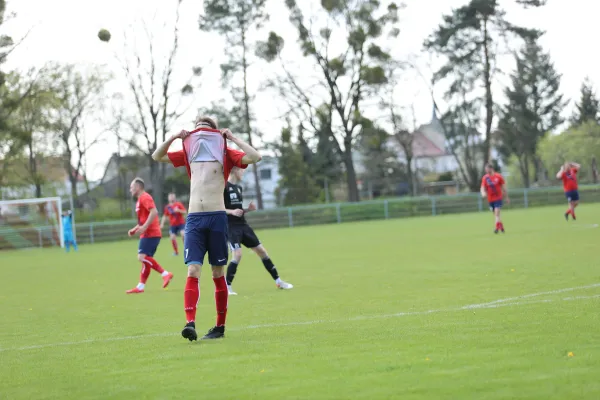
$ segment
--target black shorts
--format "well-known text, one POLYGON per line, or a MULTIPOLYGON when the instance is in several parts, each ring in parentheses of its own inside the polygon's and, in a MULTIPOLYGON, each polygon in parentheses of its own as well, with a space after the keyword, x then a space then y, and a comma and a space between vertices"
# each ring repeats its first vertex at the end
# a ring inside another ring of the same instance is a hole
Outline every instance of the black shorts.
POLYGON ((260 245, 260 241, 253 230, 249 225, 246 224, 242 225, 229 225, 229 241, 230 245, 233 250, 241 248, 241 244, 247 248, 254 248, 260 245))

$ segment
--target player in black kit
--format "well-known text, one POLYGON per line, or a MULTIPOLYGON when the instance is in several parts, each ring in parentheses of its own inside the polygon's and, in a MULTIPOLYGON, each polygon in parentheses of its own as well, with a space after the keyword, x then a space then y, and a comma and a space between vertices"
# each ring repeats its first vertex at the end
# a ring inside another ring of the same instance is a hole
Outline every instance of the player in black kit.
POLYGON ((236 295, 231 286, 242 256, 242 245, 254 251, 260 258, 265 268, 274 280, 278 288, 283 289, 292 289, 293 285, 280 279, 276 268, 272 261, 253 230, 248 224, 243 214, 256 210, 256 206, 251 202, 246 210, 243 207, 242 187, 238 184, 241 180, 243 176, 244 170, 236 167, 233 167, 224 191, 224 198, 225 206, 228 218, 229 230, 229 240, 233 255, 227 269, 226 278, 228 289, 230 295, 236 295))

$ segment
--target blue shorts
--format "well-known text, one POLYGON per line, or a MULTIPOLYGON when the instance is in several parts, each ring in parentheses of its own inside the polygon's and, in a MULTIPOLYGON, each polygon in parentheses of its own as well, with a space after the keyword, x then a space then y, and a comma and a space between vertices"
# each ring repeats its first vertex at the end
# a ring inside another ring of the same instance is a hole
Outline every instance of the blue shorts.
POLYGON ((208 253, 208 260, 211 266, 223 266, 227 264, 229 254, 228 249, 228 223, 227 214, 223 211, 215 212, 198 212, 188 214, 186 221, 184 243, 184 260, 187 265, 194 264, 203 264, 206 253, 208 253))
POLYGON ((577 189, 573 191, 565 192, 566 197, 569 202, 574 201, 579 201, 580 197, 577 189))
POLYGON ((138 254, 144 254, 152 258, 156 252, 158 246, 161 239, 160 237, 152 237, 150 238, 140 238, 138 250, 138 254))
POLYGON ((501 200, 500 200, 493 202, 489 202, 489 206, 491 211, 495 211, 495 209, 501 209, 503 205, 503 201, 501 200))
POLYGON ((172 234, 176 235, 185 230, 185 224, 181 224, 183 225, 179 225, 171 226, 169 232, 172 234))

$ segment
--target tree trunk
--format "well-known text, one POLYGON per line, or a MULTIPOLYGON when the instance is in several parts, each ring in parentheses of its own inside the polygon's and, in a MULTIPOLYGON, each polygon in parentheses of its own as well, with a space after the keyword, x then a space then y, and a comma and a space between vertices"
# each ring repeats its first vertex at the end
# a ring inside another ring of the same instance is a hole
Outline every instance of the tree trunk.
POLYGON ((523 182, 523 184, 525 188, 529 188, 530 186, 529 165, 529 161, 527 157, 526 156, 522 156, 520 157, 519 158, 519 168, 522 176, 523 182))
POLYGON ((486 117, 486 127, 484 143, 484 159, 483 161, 484 165, 491 160, 491 132, 493 120, 493 102, 491 84, 492 86, 491 77, 491 64, 488 46, 489 34, 487 26, 487 20, 485 20, 483 25, 484 35, 484 72, 485 101, 486 117))
POLYGON ((413 157, 406 156, 407 162, 407 173, 410 186, 411 190, 410 191, 412 196, 416 196, 416 184, 414 180, 414 174, 412 166, 413 157))
POLYGON ((356 202, 360 201, 360 198, 358 189, 356 173, 352 157, 352 152, 350 147, 346 147, 346 149, 343 154, 343 160, 345 167, 346 171, 346 175, 348 190, 348 200, 351 202, 356 202))
MULTIPOLYGON (((254 147, 252 139, 252 133, 251 131, 249 102, 250 102, 247 85, 247 72, 248 66, 246 53, 247 49, 246 40, 246 31, 243 25, 241 30, 242 34, 241 42, 242 46, 242 57, 243 79, 244 103, 244 117, 248 139, 248 144, 252 147, 254 147)), ((253 164, 252 168, 255 186, 255 192, 258 210, 264 208, 261 188, 260 183, 260 178, 258 172, 258 168, 256 164, 253 164)))

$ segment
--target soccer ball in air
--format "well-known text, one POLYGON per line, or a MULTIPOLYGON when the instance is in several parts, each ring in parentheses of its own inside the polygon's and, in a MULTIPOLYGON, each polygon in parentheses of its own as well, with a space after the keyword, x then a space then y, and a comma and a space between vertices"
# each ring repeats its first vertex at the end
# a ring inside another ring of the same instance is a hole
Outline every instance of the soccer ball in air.
POLYGON ((110 41, 111 35, 109 31, 105 29, 101 29, 98 33, 98 37, 101 41, 106 42, 110 41))

